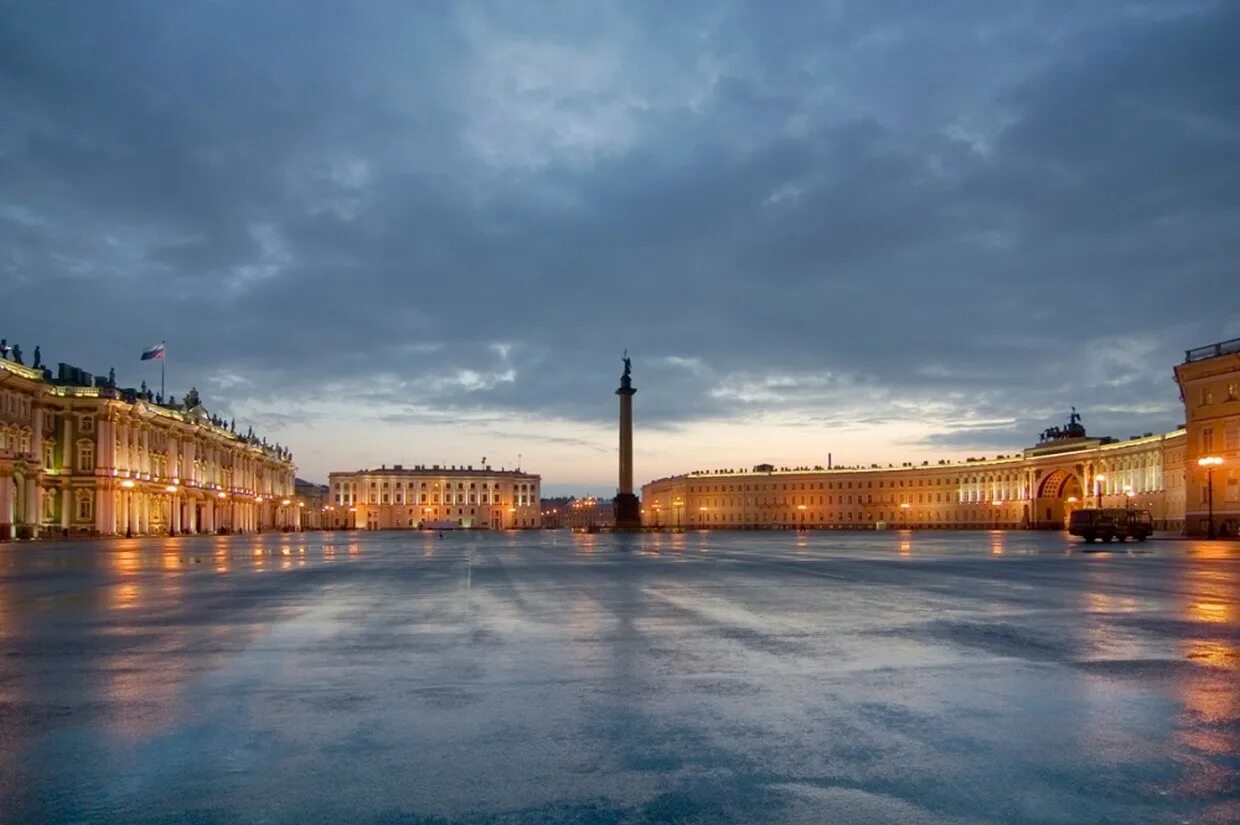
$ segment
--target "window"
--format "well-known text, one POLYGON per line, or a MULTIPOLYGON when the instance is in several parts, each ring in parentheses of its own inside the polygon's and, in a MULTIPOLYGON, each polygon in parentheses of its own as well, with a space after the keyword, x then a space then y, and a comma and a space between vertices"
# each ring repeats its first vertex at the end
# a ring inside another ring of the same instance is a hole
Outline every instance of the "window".
POLYGON ((77 493, 77 517, 80 522, 92 519, 92 513, 93 505, 91 492, 83 490, 77 493))
POLYGON ((82 433, 92 433, 94 430, 94 417, 91 415, 86 415, 81 418, 81 426, 80 428, 82 433))
POLYGON ((78 443, 77 456, 77 469, 82 472, 92 472, 95 468, 95 454, 93 442, 83 441, 78 443))
POLYGON ((1240 382, 1230 382, 1227 386, 1226 400, 1231 401, 1240 400, 1240 382))
POLYGON ((1203 406, 1213 404, 1213 395, 1212 388, 1206 387, 1201 389, 1201 399, 1200 404, 1203 406))
POLYGON ((1240 424, 1229 424, 1225 430, 1224 449, 1229 450, 1236 450, 1240 449, 1240 424))
POLYGON ((1206 453, 1214 451, 1214 432, 1212 427, 1203 427, 1200 434, 1201 446, 1201 450, 1206 453))

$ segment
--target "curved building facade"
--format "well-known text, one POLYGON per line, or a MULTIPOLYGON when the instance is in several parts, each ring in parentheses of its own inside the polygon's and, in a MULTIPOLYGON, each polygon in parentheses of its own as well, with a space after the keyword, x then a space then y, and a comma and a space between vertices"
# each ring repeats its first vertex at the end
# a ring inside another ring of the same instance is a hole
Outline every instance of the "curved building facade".
POLYGON ((642 487, 643 524, 658 527, 743 528, 1022 528, 1063 529, 1071 511, 1077 508, 1131 506, 1150 510, 1157 528, 1204 536, 1213 521, 1220 537, 1240 534, 1240 338, 1190 350, 1174 371, 1185 406, 1184 428, 1122 440, 1089 438, 1074 413, 1067 426, 1048 429, 1039 443, 1016 454, 987 459, 893 467, 781 468, 761 464, 748 471, 693 472, 652 481, 642 487))

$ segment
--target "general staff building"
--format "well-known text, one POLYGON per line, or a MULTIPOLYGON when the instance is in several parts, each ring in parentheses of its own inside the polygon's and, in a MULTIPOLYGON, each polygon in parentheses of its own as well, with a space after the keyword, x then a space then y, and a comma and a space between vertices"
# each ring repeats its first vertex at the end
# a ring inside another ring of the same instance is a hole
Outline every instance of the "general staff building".
POLYGON ((1046 430, 1037 444, 1016 454, 984 459, 897 466, 780 468, 761 464, 749 470, 696 471, 656 480, 642 486, 643 524, 659 527, 753 528, 868 528, 877 527, 1062 529, 1073 509, 1091 507, 1132 507, 1149 510, 1157 528, 1204 535, 1211 510, 1220 536, 1240 533, 1240 338, 1188 351, 1174 372, 1184 404, 1185 424, 1170 432, 1137 436, 1124 440, 1090 437, 1074 412, 1067 425, 1046 430))

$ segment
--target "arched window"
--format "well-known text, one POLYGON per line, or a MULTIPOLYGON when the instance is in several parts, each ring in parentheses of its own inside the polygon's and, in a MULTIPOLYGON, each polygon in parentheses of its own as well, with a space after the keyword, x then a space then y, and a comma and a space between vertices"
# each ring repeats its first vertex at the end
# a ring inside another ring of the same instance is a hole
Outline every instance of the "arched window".
POLYGON ((92 519, 93 503, 92 492, 88 490, 81 490, 77 492, 76 505, 77 518, 80 522, 92 519))
POLYGON ((92 472, 95 468, 95 457, 94 444, 87 440, 78 441, 77 450, 77 460, 76 465, 78 470, 82 472, 92 472))

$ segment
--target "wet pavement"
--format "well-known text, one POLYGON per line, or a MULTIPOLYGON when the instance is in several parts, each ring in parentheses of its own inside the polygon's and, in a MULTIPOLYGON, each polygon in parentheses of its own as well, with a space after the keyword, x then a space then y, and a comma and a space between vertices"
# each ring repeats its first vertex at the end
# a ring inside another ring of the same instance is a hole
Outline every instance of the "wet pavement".
POLYGON ((531 532, 500 534, 315 534, 0 545, 0 822, 381 822, 1240 823, 1240 544, 1164 540, 1089 554, 1059 535, 1016 533, 720 533, 618 536, 531 532))

